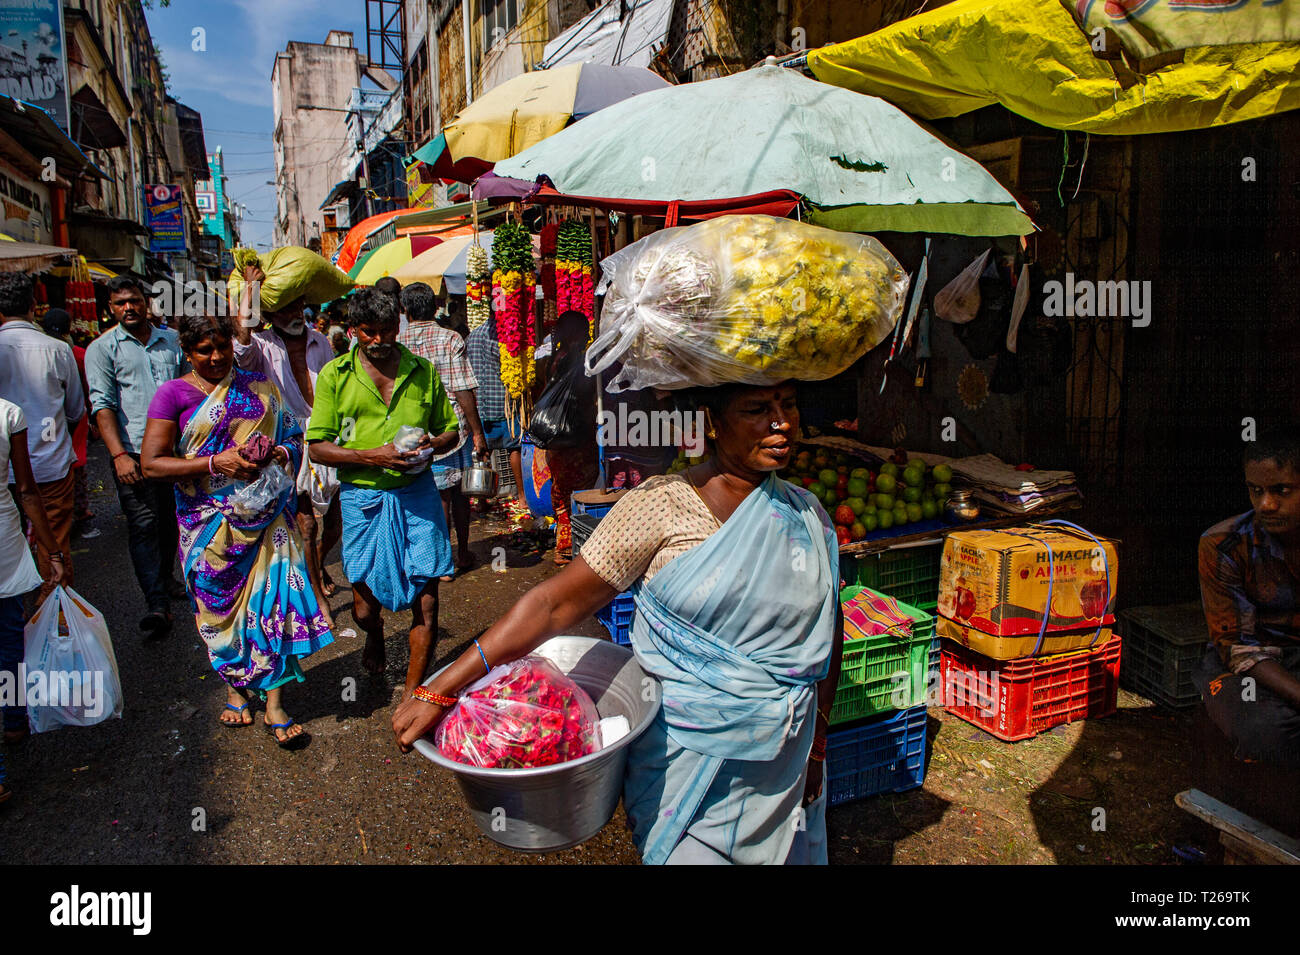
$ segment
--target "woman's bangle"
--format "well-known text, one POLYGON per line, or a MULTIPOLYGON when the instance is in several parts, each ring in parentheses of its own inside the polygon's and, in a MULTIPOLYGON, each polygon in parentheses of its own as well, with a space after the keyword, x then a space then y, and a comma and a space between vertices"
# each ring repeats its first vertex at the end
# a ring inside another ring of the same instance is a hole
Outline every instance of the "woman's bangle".
POLYGON ((412 696, 416 699, 445 708, 454 706, 457 702, 456 698, 435 693, 424 686, 419 686, 413 691, 412 696))
POLYGON ((475 638, 474 643, 485 666, 485 672, 489 673, 491 672, 491 668, 487 661, 483 650, 478 640, 475 638))
POLYGON ((65 563, 65 555, 61 552, 55 552, 48 553, 48 559, 52 561, 56 560, 61 563, 65 563))
POLYGON ((214 468, 214 455, 209 455, 208 460, 208 465, 209 471, 211 475, 215 476, 216 472, 214 468))
POLYGON ((292 461, 292 456, 284 445, 276 445, 275 450, 283 451, 285 456, 285 462, 286 464, 292 461))

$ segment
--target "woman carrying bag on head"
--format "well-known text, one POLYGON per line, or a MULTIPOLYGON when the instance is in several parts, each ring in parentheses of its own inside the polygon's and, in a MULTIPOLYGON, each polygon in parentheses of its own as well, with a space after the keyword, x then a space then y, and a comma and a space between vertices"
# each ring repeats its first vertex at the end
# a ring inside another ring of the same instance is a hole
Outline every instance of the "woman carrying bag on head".
POLYGON ((603 519, 571 565, 527 593, 469 649, 396 711, 393 730, 404 752, 436 725, 455 702, 454 695, 493 666, 514 661, 592 614, 622 591, 631 589, 637 604, 630 637, 638 663, 662 682, 662 704, 652 726, 629 747, 623 797, 628 821, 645 863, 826 863, 824 764, 828 719, 837 686, 842 648, 837 541, 828 515, 812 495, 775 475, 791 460, 799 423, 795 384, 773 386, 726 385, 678 395, 682 407, 704 423, 710 451, 706 461, 681 473, 654 477, 627 493, 603 519))

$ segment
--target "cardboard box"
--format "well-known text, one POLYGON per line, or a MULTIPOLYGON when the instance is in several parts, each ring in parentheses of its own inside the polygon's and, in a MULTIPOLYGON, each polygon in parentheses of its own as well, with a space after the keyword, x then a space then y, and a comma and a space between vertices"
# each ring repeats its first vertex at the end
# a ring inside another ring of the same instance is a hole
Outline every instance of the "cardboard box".
POLYGON ((993 657, 1005 659, 957 635, 959 629, 975 630, 993 637, 1028 637, 1031 651, 1047 615, 1047 636, 1073 634, 1084 641, 1066 648, 1067 640, 1056 641, 1053 649, 1039 652, 1059 652, 1091 644, 1098 627, 1113 627, 1117 579, 1117 553, 1114 541, 1098 538, 1100 546, 1090 538, 1067 528, 1031 526, 997 530, 955 531, 947 536, 940 568, 938 613, 950 626, 939 625, 940 633, 993 657))
POLYGON ((1035 647, 1038 641, 1038 632, 1020 636, 999 636, 983 632, 975 627, 965 626, 939 616, 936 620, 936 634, 994 660, 1008 661, 1031 657, 1041 657, 1097 647, 1107 643, 1113 636, 1112 628, 1104 625, 1099 632, 1096 626, 1083 630, 1061 631, 1048 631, 1036 654, 1035 647))

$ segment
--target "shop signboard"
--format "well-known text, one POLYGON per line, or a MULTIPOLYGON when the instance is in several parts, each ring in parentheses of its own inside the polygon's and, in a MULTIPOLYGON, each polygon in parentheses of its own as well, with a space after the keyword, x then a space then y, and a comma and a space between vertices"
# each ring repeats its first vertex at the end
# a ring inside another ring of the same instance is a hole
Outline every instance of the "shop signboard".
POLYGON ((0 208, 3 212, 0 231, 16 240, 52 244, 52 209, 48 187, 21 174, 15 166, 0 158, 0 208))
POLYGON ((43 108, 66 133, 70 130, 70 108, 62 7, 60 0, 0 0, 0 93, 43 108))
POLYGON ((147 224, 151 232, 150 249, 151 253, 183 253, 187 251, 187 240, 181 186, 167 184, 158 184, 144 186, 147 224))

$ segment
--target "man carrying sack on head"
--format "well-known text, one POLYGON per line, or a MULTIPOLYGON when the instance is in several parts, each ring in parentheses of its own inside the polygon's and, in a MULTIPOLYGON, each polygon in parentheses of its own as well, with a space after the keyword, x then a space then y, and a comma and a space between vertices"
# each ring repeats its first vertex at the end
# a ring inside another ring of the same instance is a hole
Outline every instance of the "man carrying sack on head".
MULTIPOLYGON (((234 349, 236 364, 242 369, 263 374, 281 391, 285 404, 305 429, 309 426, 316 379, 322 368, 334 358, 334 351, 326 336, 307 324, 307 307, 339 297, 353 286, 348 277, 316 253, 297 247, 285 247, 259 257, 248 250, 237 250, 240 264, 230 278, 231 297, 239 302, 234 349), (255 331, 263 318, 270 322, 269 330, 255 331)), ((324 570, 325 558, 341 536, 341 524, 337 498, 338 482, 335 469, 311 462, 305 454, 297 475, 298 502, 296 519, 307 557, 308 574, 320 608, 328 626, 334 627, 328 602, 337 589, 324 570), (318 541, 318 512, 323 513, 324 532, 318 541)))

